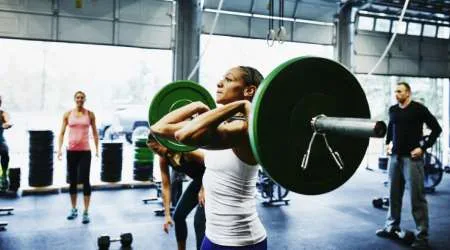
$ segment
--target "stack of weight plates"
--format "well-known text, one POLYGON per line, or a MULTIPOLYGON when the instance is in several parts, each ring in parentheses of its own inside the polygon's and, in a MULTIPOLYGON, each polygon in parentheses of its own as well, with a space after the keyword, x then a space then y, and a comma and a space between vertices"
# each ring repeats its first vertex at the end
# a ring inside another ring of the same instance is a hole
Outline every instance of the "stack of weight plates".
POLYGON ((147 147, 146 142, 146 138, 141 138, 136 140, 134 144, 135 148, 134 159, 134 180, 141 181, 146 181, 153 180, 153 162, 154 156, 152 151, 147 147))
POLYGON ((14 192, 17 192, 20 186, 20 181, 21 169, 19 168, 10 168, 9 171, 9 189, 14 192))
POLYGON ((101 181, 106 182, 118 182, 121 180, 122 168, 122 143, 116 143, 110 142, 108 143, 102 143, 102 153, 101 176, 101 181))
POLYGON ((29 155, 29 175, 28 179, 29 183, 29 186, 36 187, 40 187, 52 185, 53 179, 53 138, 54 140, 53 132, 48 130, 42 131, 29 131, 30 136, 29 155))

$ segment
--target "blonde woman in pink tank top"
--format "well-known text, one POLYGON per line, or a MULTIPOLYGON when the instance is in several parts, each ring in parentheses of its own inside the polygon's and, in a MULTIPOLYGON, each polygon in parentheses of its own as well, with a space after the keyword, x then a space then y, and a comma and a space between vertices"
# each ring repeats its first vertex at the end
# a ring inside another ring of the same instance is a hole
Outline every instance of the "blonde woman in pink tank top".
POLYGON ((89 126, 92 130, 95 146, 95 156, 98 157, 98 142, 99 142, 94 113, 84 108, 86 97, 85 93, 81 91, 77 91, 74 96, 76 106, 75 108, 64 113, 62 126, 58 142, 58 159, 62 160, 62 148, 66 127, 69 127, 69 138, 67 150, 67 169, 70 187, 69 190, 72 207, 67 218, 68 220, 72 220, 76 218, 78 214, 77 203, 77 183, 83 183, 84 205, 84 209, 82 223, 86 224, 90 222, 88 211, 90 203, 91 191, 91 187, 89 178, 90 174, 91 155, 91 151, 89 143, 89 126))

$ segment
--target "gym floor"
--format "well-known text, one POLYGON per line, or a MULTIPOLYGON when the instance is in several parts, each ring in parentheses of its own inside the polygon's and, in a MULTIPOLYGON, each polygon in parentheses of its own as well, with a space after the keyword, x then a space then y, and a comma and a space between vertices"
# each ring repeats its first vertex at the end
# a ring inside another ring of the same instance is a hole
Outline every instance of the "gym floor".
MULTIPOLYGON (((153 210, 161 207, 160 203, 143 204, 142 199, 154 195, 154 189, 126 189, 120 190, 94 191, 91 210, 91 224, 82 225, 80 216, 74 221, 65 220, 69 207, 69 197, 67 193, 44 195, 25 196, 15 199, 0 198, 0 206, 11 206, 15 208, 13 215, 0 215, 0 221, 9 221, 6 231, 0 232, 0 250, 19 249, 66 249, 97 249, 97 237, 104 233, 117 237, 121 232, 132 232, 134 239, 131 249, 176 249, 176 243, 173 229, 167 236, 162 229, 163 217, 154 217, 153 210)), ((353 178, 337 190, 320 196, 307 196, 291 193, 287 196, 290 200, 289 206, 265 207, 261 204, 262 200, 258 197, 258 211, 268 233, 268 245, 271 250, 316 249, 407 249, 411 248, 395 241, 376 237, 374 231, 383 225, 387 210, 374 208, 371 203, 373 197, 387 195, 387 189, 383 184, 387 175, 379 171, 369 171, 364 167, 360 167, 353 178)), ((450 178, 444 174, 443 180, 436 188, 436 192, 428 195, 430 215, 430 244, 433 249, 449 249, 450 241, 450 178)), ((413 230, 414 224, 410 211, 410 205, 405 192, 402 227, 413 230)), ((195 240, 193 236, 193 212, 188 218, 189 231, 188 242, 188 249, 195 249, 195 240)), ((120 249, 120 243, 112 243, 111 249, 120 249)))

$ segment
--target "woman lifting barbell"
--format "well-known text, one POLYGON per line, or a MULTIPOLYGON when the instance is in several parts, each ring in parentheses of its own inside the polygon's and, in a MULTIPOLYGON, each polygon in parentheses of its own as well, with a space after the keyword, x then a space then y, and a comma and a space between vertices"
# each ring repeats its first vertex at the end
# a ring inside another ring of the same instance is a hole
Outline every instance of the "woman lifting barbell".
POLYGON ((266 231, 257 214, 255 196, 258 165, 251 149, 247 128, 252 98, 263 77, 259 71, 251 67, 239 66, 229 70, 217 85, 216 102, 224 105, 211 111, 204 103, 194 102, 182 107, 166 115, 151 127, 152 134, 173 139, 185 144, 217 150, 205 152, 204 160, 206 168, 203 181, 205 196, 206 231, 202 246, 203 250, 228 248, 226 249, 267 249, 266 231), (200 114, 191 121, 185 121, 195 114, 200 114))
POLYGON ((217 151, 207 151, 205 158, 206 169, 203 181, 205 189, 206 208, 206 236, 204 242, 204 249, 222 249, 220 245, 232 248, 247 249, 249 245, 255 249, 267 248, 266 233, 256 213, 254 194, 258 162, 265 169, 273 180, 289 190, 302 194, 314 195, 329 192, 341 186, 355 173, 363 158, 369 143, 369 137, 383 137, 386 132, 386 123, 379 121, 371 120, 369 106, 363 90, 354 75, 340 64, 329 59, 314 57, 298 57, 285 62, 273 70, 262 83, 262 75, 255 69, 248 67, 231 68, 217 86, 216 102, 224 105, 216 109, 210 102, 211 98, 194 83, 178 81, 168 85, 155 96, 150 107, 150 123, 154 124, 151 129, 161 143, 166 143, 168 147, 180 148, 187 151, 200 147, 217 151), (249 102, 254 98, 253 105, 249 102), (320 139, 321 143, 315 143, 320 139))

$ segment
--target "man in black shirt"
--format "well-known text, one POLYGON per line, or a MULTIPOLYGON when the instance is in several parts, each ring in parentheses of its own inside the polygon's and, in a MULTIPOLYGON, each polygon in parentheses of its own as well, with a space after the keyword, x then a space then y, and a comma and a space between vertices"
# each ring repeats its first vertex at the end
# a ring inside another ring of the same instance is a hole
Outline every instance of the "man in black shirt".
POLYGON ((426 149, 432 146, 440 134, 442 130, 436 119, 425 106, 417 102, 411 100, 411 90, 409 84, 405 82, 401 82, 397 84, 395 93, 398 104, 391 106, 389 110, 389 122, 386 140, 387 152, 391 155, 389 161, 389 178, 390 188, 389 192, 390 204, 387 216, 387 220, 384 228, 376 231, 376 235, 383 237, 388 237, 393 235, 396 231, 400 231, 400 221, 403 195, 406 183, 409 189, 412 212, 413 217, 416 224, 416 238, 412 245, 414 248, 428 248, 428 233, 429 223, 427 202, 425 197, 424 186, 424 164, 423 155, 426 149), (424 123, 432 130, 428 140, 423 145, 419 144, 423 134, 423 125, 424 123))

